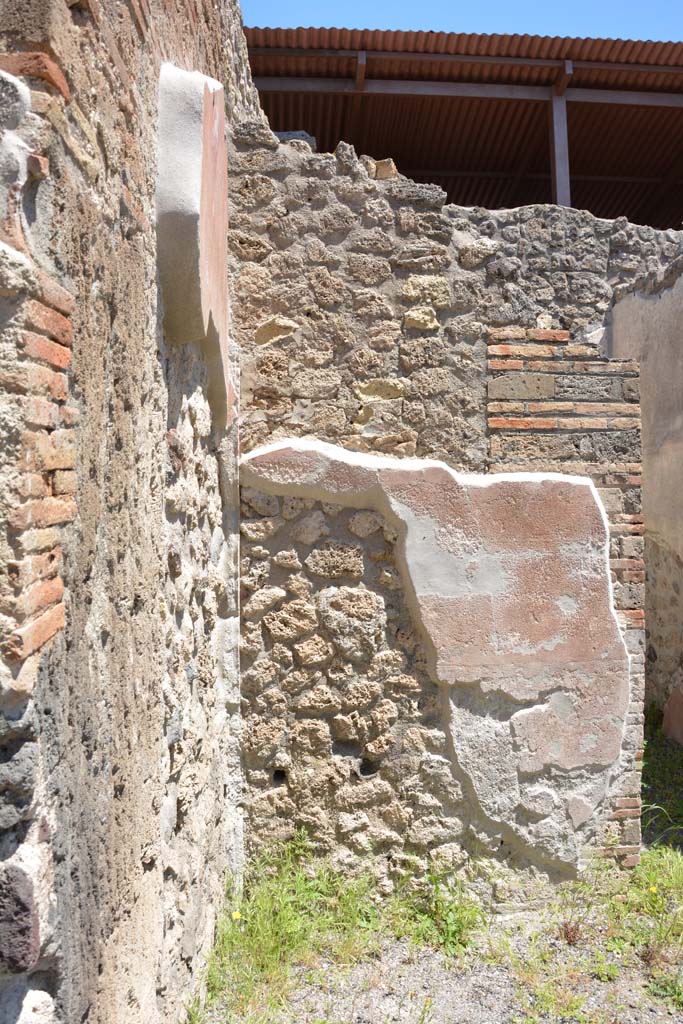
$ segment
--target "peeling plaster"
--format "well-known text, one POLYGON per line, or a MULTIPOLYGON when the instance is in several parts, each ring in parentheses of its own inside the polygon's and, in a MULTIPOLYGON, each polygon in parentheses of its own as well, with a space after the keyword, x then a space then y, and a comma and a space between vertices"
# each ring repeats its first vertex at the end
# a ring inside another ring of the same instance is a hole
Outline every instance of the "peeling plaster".
POLYGON ((376 510, 386 517, 397 532, 397 562, 410 611, 426 648, 431 679, 444 690, 444 727, 450 738, 452 769, 463 774, 469 800, 477 805, 484 829, 542 862, 577 865, 592 820, 575 812, 586 803, 594 810, 608 790, 611 770, 619 760, 629 693, 629 659, 616 617, 608 562, 606 513, 596 489, 588 478, 555 473, 459 474, 436 460, 398 459, 353 452, 311 439, 290 439, 256 449, 242 459, 241 483, 264 492, 376 510), (555 798, 540 818, 526 809, 524 794, 531 783, 548 785, 555 798))

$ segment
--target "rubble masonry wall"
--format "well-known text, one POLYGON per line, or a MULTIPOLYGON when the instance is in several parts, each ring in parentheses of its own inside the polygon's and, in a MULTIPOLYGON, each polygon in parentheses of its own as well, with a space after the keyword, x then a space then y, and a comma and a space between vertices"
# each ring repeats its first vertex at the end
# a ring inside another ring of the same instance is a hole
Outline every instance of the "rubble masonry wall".
MULTIPOLYGON (((340 145, 335 154, 315 154, 304 141, 281 144, 259 124, 244 123, 232 136, 231 235, 235 324, 242 360, 242 449, 291 437, 310 436, 360 452, 438 458, 459 471, 550 471, 588 475, 595 483, 609 519, 614 601, 631 661, 631 694, 620 759, 600 828, 627 863, 638 857, 643 695, 644 581, 638 362, 607 358, 606 327, 616 286, 662 271, 683 249, 681 233, 599 220, 584 212, 547 206, 492 212, 448 206, 439 187, 414 183, 340 145)), ((444 734, 437 726, 435 686, 424 675, 425 658, 396 573, 392 530, 371 511, 349 512, 310 501, 262 494, 250 487, 242 494, 243 686, 245 773, 251 848, 304 824, 323 847, 351 860, 373 853, 383 872, 406 856, 421 858, 440 845, 457 858, 467 846, 505 847, 499 836, 464 838, 467 807, 443 761, 444 734), (334 644, 320 608, 335 604, 359 608, 355 629, 366 661, 334 644), (338 687, 344 677, 354 680, 348 694, 338 687)))

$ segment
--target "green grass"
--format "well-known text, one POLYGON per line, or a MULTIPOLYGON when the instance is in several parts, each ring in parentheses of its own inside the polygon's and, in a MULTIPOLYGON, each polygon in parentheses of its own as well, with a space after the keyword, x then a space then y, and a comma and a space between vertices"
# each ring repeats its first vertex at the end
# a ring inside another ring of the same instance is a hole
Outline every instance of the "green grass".
POLYGON ((397 893, 389 900, 386 909, 386 921, 392 933, 399 938, 407 938, 416 944, 424 944, 442 948, 447 955, 454 955, 466 947, 472 935, 483 921, 481 908, 467 893, 463 882, 459 880, 448 880, 433 871, 428 874, 424 886, 415 887, 413 879, 409 879, 399 886, 397 893))
POLYGON ((648 990, 651 995, 665 1002, 674 1009, 683 1010, 683 976, 680 971, 656 972, 648 985, 648 990))
MULTIPOLYGON (((295 968, 313 968, 333 962, 338 969, 379 953, 383 936, 405 937, 413 942, 441 947, 449 955, 463 948, 482 919, 476 903, 464 893, 463 886, 432 872, 420 885, 409 878, 394 896, 383 900, 377 892, 374 878, 368 873, 350 876, 333 871, 326 860, 315 859, 305 834, 299 831, 291 842, 277 846, 260 857, 247 871, 241 894, 230 888, 225 910, 218 924, 215 946, 207 967, 205 1004, 190 1006, 188 1024, 201 1024, 209 1010, 211 1022, 267 1024, 286 1006, 295 968)), ((421 1020, 429 1020, 429 1004, 425 1006, 421 1020)))
MULTIPOLYGON (((493 918, 485 921, 479 902, 473 898, 469 882, 432 872, 420 881, 408 873, 391 896, 382 898, 370 873, 347 876, 333 870, 325 859, 316 859, 304 833, 298 832, 292 842, 272 848, 248 868, 241 893, 231 889, 217 929, 216 944, 206 969, 206 1000, 189 1009, 189 1024, 274 1024, 286 1018, 288 1001, 297 982, 325 984, 332 971, 336 976, 358 961, 380 956, 384 939, 401 938, 419 946, 430 945, 453 957, 464 951, 471 964, 491 962, 507 969, 515 982, 525 1023, 571 1021, 575 1024, 610 1024, 619 1017, 608 1010, 588 1014, 584 1000, 590 986, 617 993, 623 971, 636 978, 649 997, 683 1011, 683 748, 667 740, 661 732, 661 714, 648 711, 643 776, 645 849, 639 867, 625 872, 607 858, 597 858, 578 880, 561 885, 537 922, 524 926, 527 938, 516 949, 506 928, 493 918)), ((428 1024, 435 1012, 430 999, 425 1000, 415 1024, 428 1024)), ((325 1017, 310 1024, 331 1024, 325 1017)))

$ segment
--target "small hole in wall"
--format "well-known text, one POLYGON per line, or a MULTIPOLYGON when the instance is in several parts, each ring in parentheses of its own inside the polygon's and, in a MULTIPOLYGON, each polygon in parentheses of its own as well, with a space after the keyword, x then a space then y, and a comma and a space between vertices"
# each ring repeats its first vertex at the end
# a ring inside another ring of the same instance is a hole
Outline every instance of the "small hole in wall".
POLYGON ((362 758, 360 762, 359 771, 361 776, 365 777, 374 775, 379 771, 379 766, 374 762, 367 758, 362 758))
POLYGON ((285 770, 277 769, 273 771, 272 779, 273 785, 277 786, 281 786, 286 784, 287 780, 287 774, 285 770))

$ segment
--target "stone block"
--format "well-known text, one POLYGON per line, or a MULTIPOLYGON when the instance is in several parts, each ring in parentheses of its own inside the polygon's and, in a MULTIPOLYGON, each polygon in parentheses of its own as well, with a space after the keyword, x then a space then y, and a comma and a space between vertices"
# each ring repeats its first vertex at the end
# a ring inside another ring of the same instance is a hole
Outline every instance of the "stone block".
POLYGON ((0 966, 12 974, 27 971, 35 965, 39 957, 40 946, 39 916, 34 890, 33 881, 21 866, 10 863, 0 867, 0 966))
POLYGON ((521 372, 501 374, 489 379, 488 386, 488 396, 490 400, 534 400, 555 397, 555 377, 551 374, 521 372))

